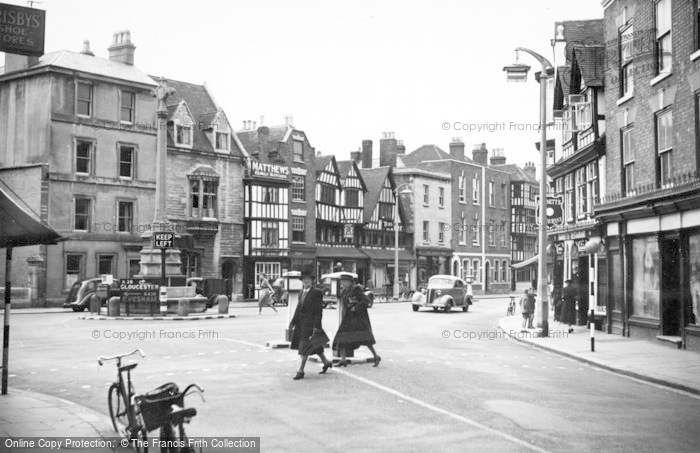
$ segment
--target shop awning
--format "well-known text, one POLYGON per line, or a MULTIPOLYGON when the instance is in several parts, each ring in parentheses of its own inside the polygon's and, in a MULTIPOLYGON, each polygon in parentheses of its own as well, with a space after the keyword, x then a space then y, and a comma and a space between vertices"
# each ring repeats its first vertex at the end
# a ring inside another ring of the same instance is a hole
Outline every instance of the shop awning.
POLYGON ((316 249, 316 254, 317 258, 327 258, 336 259, 340 258, 353 259, 358 259, 363 260, 367 258, 358 248, 354 247, 328 247, 318 246, 316 249))
POLYGON ((537 264, 539 259, 539 254, 531 258, 521 262, 513 264, 511 264, 511 268, 515 269, 519 269, 527 266, 533 264, 537 264))
MULTIPOLYGON (((394 250, 389 250, 381 249, 383 250, 369 249, 360 249, 364 254, 373 261, 384 261, 393 262, 395 258, 395 254, 394 250)), ((409 252, 405 250, 399 250, 399 261, 415 261, 416 257, 409 252)))
POLYGON ((61 236, 41 220, 37 214, 33 211, 4 183, 0 182, 0 248, 24 246, 39 244, 54 244, 61 240, 61 236))

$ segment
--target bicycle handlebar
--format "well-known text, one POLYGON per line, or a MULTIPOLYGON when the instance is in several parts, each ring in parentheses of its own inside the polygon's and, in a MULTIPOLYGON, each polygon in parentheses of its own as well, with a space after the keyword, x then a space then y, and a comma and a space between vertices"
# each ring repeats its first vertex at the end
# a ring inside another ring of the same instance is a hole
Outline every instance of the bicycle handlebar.
POLYGON ((193 387, 197 388, 194 390, 199 394, 202 399, 203 402, 205 402, 203 395, 204 390, 198 385, 193 383, 188 386, 183 393, 185 397, 192 388, 193 387))
POLYGON ((98 360, 99 365, 102 366, 104 361, 112 360, 116 360, 139 353, 143 359, 144 356, 145 358, 145 353, 140 349, 136 349, 131 352, 126 354, 111 356, 113 357, 99 357, 98 360))

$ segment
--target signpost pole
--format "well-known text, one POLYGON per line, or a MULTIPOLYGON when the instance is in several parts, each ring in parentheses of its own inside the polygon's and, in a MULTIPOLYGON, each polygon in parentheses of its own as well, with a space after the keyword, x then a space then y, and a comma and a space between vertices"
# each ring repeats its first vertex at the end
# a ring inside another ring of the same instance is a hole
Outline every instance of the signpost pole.
POLYGON ((166 277, 166 266, 165 262, 166 256, 166 250, 165 248, 161 248, 161 285, 163 286, 167 286, 166 277))

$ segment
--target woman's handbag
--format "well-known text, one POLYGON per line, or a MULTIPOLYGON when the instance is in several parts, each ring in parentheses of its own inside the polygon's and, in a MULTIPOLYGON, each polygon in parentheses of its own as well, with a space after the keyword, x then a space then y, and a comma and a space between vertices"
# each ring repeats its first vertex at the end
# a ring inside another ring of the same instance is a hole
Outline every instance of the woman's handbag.
POLYGON ((315 332, 309 339, 302 350, 298 352, 304 355, 309 355, 317 353, 323 350, 325 346, 330 340, 326 333, 321 329, 315 332))

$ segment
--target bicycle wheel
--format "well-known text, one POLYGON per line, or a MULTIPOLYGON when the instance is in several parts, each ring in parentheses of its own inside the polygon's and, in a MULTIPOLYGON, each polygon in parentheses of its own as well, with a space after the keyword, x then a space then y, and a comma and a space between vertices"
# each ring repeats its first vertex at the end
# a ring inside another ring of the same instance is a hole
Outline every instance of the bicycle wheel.
POLYGON ((115 432, 120 433, 120 428, 123 429, 128 425, 127 405, 119 387, 115 382, 110 387, 108 393, 108 407, 110 416, 115 432))

